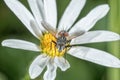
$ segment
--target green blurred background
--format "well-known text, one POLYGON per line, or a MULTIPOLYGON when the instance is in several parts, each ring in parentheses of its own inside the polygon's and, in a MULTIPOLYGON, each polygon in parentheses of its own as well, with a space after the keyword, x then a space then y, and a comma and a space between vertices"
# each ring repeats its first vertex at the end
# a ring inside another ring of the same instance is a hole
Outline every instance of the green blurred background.
MULTIPOLYGON (((0 80, 31 80, 29 79, 28 70, 29 66, 36 56, 37 56, 41 53, 39 53, 28 51, 13 49, 0 46, 0 80)), ((71 68, 64 72, 60 71, 58 68, 56 80, 120 80, 120 69, 116 69, 108 68, 102 66, 86 61, 75 58, 68 55, 66 57, 69 62, 71 66, 71 68)), ((39 39, 38 41, 24 26, 18 19, 10 10, 5 4, 3 1, 4 0, 0 0, 0 43, 5 39, 20 39, 30 41, 36 43, 36 44, 39 43, 39 39)), ((108 15, 99 21, 97 23, 92 30, 110 30, 116 32, 120 34, 120 0, 87 0, 87 2, 78 19, 80 19, 84 16, 92 9, 96 6, 106 3, 110 5, 111 9, 108 15)), ((116 56, 120 58, 120 41, 115 42, 91 44, 85 45, 84 46, 92 47, 95 48, 109 52, 116 56)), ((58 14, 58 22, 63 12, 68 4, 70 0, 57 0, 58 14)), ((26 0, 20 0, 21 2, 29 8, 28 4, 26 0)), ((41 76, 37 79, 34 80, 42 80, 43 72, 41 76)))

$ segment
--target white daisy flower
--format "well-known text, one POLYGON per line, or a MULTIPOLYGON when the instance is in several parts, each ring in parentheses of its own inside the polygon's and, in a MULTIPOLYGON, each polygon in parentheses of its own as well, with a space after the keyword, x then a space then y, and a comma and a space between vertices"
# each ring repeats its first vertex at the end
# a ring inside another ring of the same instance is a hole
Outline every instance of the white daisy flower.
POLYGON ((29 71, 29 72, 31 79, 33 79, 39 76, 46 66, 47 66, 47 70, 44 75, 44 80, 55 80, 57 67, 58 67, 63 71, 67 70, 70 66, 68 62, 63 56, 67 53, 75 57, 92 62, 98 64, 109 67, 118 68, 120 68, 120 60, 117 58, 106 52, 91 48, 87 47, 79 46, 75 46, 73 45, 80 44, 93 43, 100 42, 104 42, 120 40, 120 35, 113 32, 101 30, 93 31, 89 31, 96 23, 96 22, 102 18, 107 14, 109 10, 109 5, 105 4, 98 6, 92 10, 84 17, 80 20, 74 24, 78 16, 83 8, 85 4, 86 0, 71 0, 62 17, 59 23, 57 23, 57 17, 56 0, 27 0, 31 9, 32 13, 18 0, 4 0, 6 4, 20 20, 26 27, 36 38, 40 40, 40 44, 38 45, 34 44, 34 43, 22 40, 13 39, 9 39, 5 40, 2 42, 2 46, 10 47, 12 48, 21 49, 39 52, 43 52, 38 56, 37 56, 30 66, 29 71))

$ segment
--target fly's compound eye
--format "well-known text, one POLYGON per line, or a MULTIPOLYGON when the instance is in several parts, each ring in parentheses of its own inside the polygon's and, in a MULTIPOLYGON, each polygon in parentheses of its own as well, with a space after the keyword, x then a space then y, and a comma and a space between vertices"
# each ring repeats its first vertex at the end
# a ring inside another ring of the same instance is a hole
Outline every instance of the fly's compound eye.
POLYGON ((62 36, 66 36, 64 37, 68 36, 68 32, 66 31, 61 31, 57 34, 59 35, 62 36))
POLYGON ((62 31, 61 31, 57 34, 61 36, 65 33, 62 31))
POLYGON ((68 32, 65 32, 64 35, 66 38, 68 36, 68 32))

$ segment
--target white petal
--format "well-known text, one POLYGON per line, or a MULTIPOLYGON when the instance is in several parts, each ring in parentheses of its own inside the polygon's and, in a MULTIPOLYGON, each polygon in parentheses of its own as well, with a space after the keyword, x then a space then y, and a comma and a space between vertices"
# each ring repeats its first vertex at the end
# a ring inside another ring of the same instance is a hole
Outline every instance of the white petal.
POLYGON ((12 39, 8 39, 3 41, 2 42, 2 46, 10 47, 13 48, 26 50, 35 51, 40 51, 40 48, 35 44, 34 43, 22 40, 12 39))
POLYGON ((42 34, 41 30, 39 26, 35 21, 31 20, 30 23, 30 25, 33 27, 31 27, 36 35, 37 35, 37 38, 40 39, 40 37, 42 34))
POLYGON ((44 80, 55 80, 57 67, 53 61, 54 60, 50 60, 47 66, 47 70, 44 75, 44 80))
POLYGON ((45 21, 46 21, 45 10, 44 8, 44 4, 43 0, 36 0, 36 2, 35 6, 36 4, 41 14, 42 20, 45 21))
POLYGON ((32 80, 33 79, 34 79, 39 76, 47 64, 49 60, 49 57, 44 54, 37 56, 30 66, 29 70, 29 74, 32 80))
POLYGON ((89 43, 102 42, 106 42, 111 41, 120 40, 120 35, 116 33, 108 31, 104 31, 100 30, 102 31, 91 31, 87 32, 81 36, 78 37, 73 39, 71 42, 71 44, 84 44, 89 43))
POLYGON ((34 19, 32 15, 27 9, 28 8, 23 7, 25 6, 21 4, 22 3, 17 0, 4 0, 6 4, 13 12, 21 21, 27 28, 36 38, 37 36, 33 31, 30 25, 30 20, 33 20, 34 22, 34 19))
POLYGON ((59 68, 63 71, 68 70, 66 69, 70 68, 70 65, 68 61, 62 57, 55 57, 54 61, 59 68))
MULTIPOLYGON (((28 2, 32 11, 35 18, 41 30, 44 31, 44 29, 41 24, 41 21, 43 21, 45 16, 43 15, 44 9, 39 10, 37 0, 28 0, 28 2)), ((40 0, 40 1, 42 5, 39 5, 43 7, 43 3, 42 0, 40 0)))
POLYGON ((79 15, 85 4, 86 0, 71 0, 70 4, 69 4, 64 13, 60 21, 58 28, 59 31, 64 30, 68 30, 73 24, 79 15))
POLYGON ((109 6, 106 4, 98 6, 91 11, 90 12, 88 15, 80 20, 71 28, 70 33, 70 34, 76 32, 80 32, 78 31, 83 30, 87 31, 91 29, 96 23, 96 22, 102 18, 107 14, 109 10, 109 6))
POLYGON ((120 68, 120 60, 114 56, 106 52, 91 48, 85 47, 74 47, 70 49, 69 54, 75 57, 85 60, 98 64, 109 67, 120 68))
POLYGON ((46 20, 49 24, 55 28, 56 28, 57 20, 57 13, 56 4, 56 0, 44 0, 44 7, 46 16, 45 14, 46 18, 46 20))

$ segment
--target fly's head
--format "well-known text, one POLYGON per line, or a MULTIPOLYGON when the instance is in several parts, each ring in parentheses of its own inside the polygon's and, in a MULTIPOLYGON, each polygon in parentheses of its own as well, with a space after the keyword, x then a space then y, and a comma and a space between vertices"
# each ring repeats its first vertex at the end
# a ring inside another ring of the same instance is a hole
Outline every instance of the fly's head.
POLYGON ((65 37, 69 36, 68 32, 64 30, 63 30, 58 33, 58 37, 65 37))

